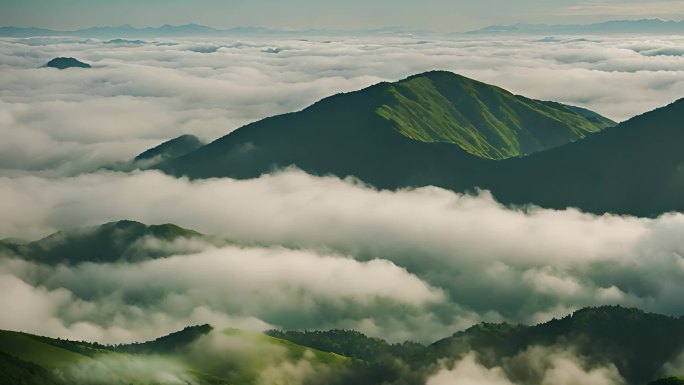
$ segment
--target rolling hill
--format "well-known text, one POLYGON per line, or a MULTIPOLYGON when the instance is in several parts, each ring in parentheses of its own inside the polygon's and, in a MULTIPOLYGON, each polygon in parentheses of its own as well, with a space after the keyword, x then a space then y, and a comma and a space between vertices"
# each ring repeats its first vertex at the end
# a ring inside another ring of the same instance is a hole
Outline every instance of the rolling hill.
MULTIPOLYGON (((593 365, 613 365, 627 384, 645 384, 663 375, 664 364, 675 360, 684 350, 684 317, 677 318, 614 306, 580 309, 563 318, 532 326, 482 323, 427 346, 409 342, 393 344, 350 330, 310 331, 271 331, 265 334, 232 329, 217 331, 208 325, 192 326, 149 342, 115 346, 42 337, 18 332, 0 331, 0 383, 38 384, 95 383, 110 384, 179 383, 208 384, 262 384, 268 378, 268 383, 339 384, 411 384, 422 383, 439 369, 439 363, 459 360, 470 352, 478 353, 478 361, 487 367, 503 367, 507 377, 517 384, 535 384, 534 374, 507 363, 515 362, 515 358, 531 349, 546 349, 570 352, 593 365), (307 381, 291 376, 297 366, 306 373, 318 373, 307 381)), ((653 384, 679 384, 681 378, 665 377, 653 384)), ((683 374, 665 372, 669 376, 683 374)))
MULTIPOLYGON (((410 372, 418 372, 440 361, 458 360, 470 352, 477 352, 481 362, 487 367, 500 366, 533 347, 572 352, 584 358, 593 364, 613 364, 628 384, 645 384, 661 375, 663 364, 675 360, 684 350, 684 318, 670 317, 617 306, 602 307, 581 309, 563 318, 532 326, 523 325, 482 323, 426 346, 410 343, 392 345, 376 338, 369 338, 357 332, 341 330, 323 332, 319 331, 271 331, 270 334, 307 346, 311 346, 321 350, 347 354, 352 357, 370 358, 390 366, 397 359, 403 359, 411 368, 410 372)), ((507 376, 517 384, 540 383, 532 381, 524 374, 511 370, 507 376)), ((682 373, 669 373, 676 376, 682 373)))
POLYGON ((7 250, 27 260, 52 265, 61 264, 77 264, 83 262, 108 263, 126 261, 131 262, 169 255, 169 250, 145 247, 144 242, 153 239, 163 240, 168 242, 182 238, 198 238, 209 239, 197 232, 188 230, 172 224, 156 225, 146 225, 135 221, 123 220, 92 227, 74 229, 55 233, 37 241, 26 243, 18 243, 0 242, 0 250, 7 250))
POLYGON ((273 367, 283 364, 286 370, 282 373, 275 372, 267 377, 278 383, 289 383, 296 381, 297 375, 293 380, 287 371, 289 363, 305 362, 311 367, 329 375, 339 372, 339 377, 344 377, 352 364, 350 359, 337 354, 324 352, 259 333, 247 332, 235 329, 228 329, 211 334, 213 327, 202 325, 185 329, 149 342, 117 346, 50 338, 17 332, 0 330, 0 384, 45 385, 88 384, 196 384, 200 385, 261 384, 265 382, 261 377, 273 367), (223 353, 218 355, 212 349, 223 353))
POLYGON ((652 380, 658 376, 664 363, 674 360, 684 349, 684 317, 675 318, 617 306, 606 306, 594 308, 583 308, 561 319, 555 319, 548 322, 533 326, 502 324, 480 324, 435 343, 429 347, 433 357, 459 356, 471 349, 482 353, 495 352, 496 361, 500 361, 502 357, 512 357, 533 346, 561 347, 574 350, 575 354, 585 357, 592 363, 610 363, 616 366, 622 376, 631 384, 642 384, 652 380))

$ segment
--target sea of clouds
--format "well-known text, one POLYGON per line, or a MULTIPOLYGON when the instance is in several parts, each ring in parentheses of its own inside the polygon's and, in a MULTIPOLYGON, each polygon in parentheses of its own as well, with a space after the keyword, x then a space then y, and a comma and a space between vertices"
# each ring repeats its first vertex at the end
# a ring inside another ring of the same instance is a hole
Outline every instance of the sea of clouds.
POLYGON ((185 133, 194 134, 207 141, 218 138, 246 123, 276 114, 297 110, 334 93, 352 91, 382 81, 395 81, 410 75, 434 69, 448 70, 505 88, 517 94, 587 107, 619 121, 670 103, 684 95, 684 37, 563 38, 414 37, 331 37, 279 40, 256 38, 175 41, 163 38, 115 43, 85 38, 33 38, 0 40, 0 152, 0 174, 19 173, 23 170, 62 175, 94 170, 113 161, 127 160, 138 153, 163 141, 185 133), (56 56, 72 56, 93 65, 94 69, 61 71, 40 67, 56 56))
MULTIPOLYGON (((34 240, 56 231, 126 219, 152 224, 172 223, 228 240, 224 245, 198 240, 160 245, 154 238, 141 247, 162 247, 179 252, 171 257, 138 262, 44 266, 5 253, 0 262, 0 328, 54 336, 117 343, 153 338, 191 324, 206 323, 254 330, 347 328, 396 341, 431 342, 482 321, 541 322, 590 305, 619 304, 672 315, 684 314, 684 298, 679 294, 684 274, 684 214, 670 213, 654 219, 583 213, 575 209, 549 210, 537 207, 505 207, 486 191, 467 196, 432 187, 383 192, 351 179, 312 176, 292 169, 250 180, 215 179, 192 181, 152 171, 112 172, 100 168, 125 160, 163 141, 188 132, 208 142, 256 119, 303 108, 323 97, 433 69, 450 70, 531 97, 580 105, 620 121, 684 97, 684 38, 670 37, 585 39, 577 38, 430 38, 408 36, 292 39, 154 40, 113 44, 93 39, 67 38, 2 39, 0 47, 0 236, 34 240), (92 69, 57 70, 40 67, 55 56, 72 56, 94 65, 92 69)), ((472 354, 435 374, 427 384, 451 383, 454 377, 499 384, 515 383, 504 373, 512 366, 545 356, 537 375, 539 383, 564 383, 561 376, 574 372, 588 383, 617 384, 622 382, 614 367, 592 367, 566 351, 531 350, 497 368, 483 368, 472 354)))
MULTIPOLYGON (((166 250, 179 250, 176 256, 144 262, 47 267, 9 257, 0 261, 1 304, 14 310, 0 318, 0 327, 17 328, 54 335, 81 336, 119 342, 151 337, 160 330, 171 331, 190 323, 206 322, 258 329, 271 327, 320 329, 351 328, 398 342, 407 339, 430 342, 481 321, 541 322, 589 305, 620 304, 677 316, 684 311, 684 301, 678 293, 684 274, 684 215, 675 212, 653 219, 608 215, 598 216, 571 209, 511 208, 500 205, 488 192, 467 196, 432 187, 397 191, 380 191, 352 180, 311 176, 298 170, 289 170, 252 180, 215 179, 194 181, 168 176, 156 171, 126 173, 104 172, 59 178, 29 176, 0 178, 0 192, 7 198, 2 205, 2 233, 33 238, 58 229, 99 224, 125 218, 148 223, 173 223, 230 240, 227 245, 197 241, 164 244, 166 250)), ((160 248, 159 240, 150 240, 146 248, 160 248)))

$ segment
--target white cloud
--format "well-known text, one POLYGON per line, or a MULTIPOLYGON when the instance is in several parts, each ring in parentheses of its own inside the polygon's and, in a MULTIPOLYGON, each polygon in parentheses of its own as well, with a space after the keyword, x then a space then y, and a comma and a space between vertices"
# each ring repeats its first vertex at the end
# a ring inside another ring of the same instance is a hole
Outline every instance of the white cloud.
MULTIPOLYGON (((0 208, 2 236, 36 238, 55 230, 114 221, 124 218, 150 223, 171 223, 226 238, 244 246, 206 250, 197 244, 148 242, 135 247, 176 250, 193 254, 131 265, 89 265, 53 270, 2 267, 31 285, 52 290, 65 289, 77 300, 92 296, 93 286, 103 289, 101 300, 134 301, 135 305, 116 318, 117 307, 112 305, 107 317, 87 321, 119 339, 132 336, 109 327, 135 330, 128 318, 177 327, 202 311, 207 317, 237 317, 243 325, 258 319, 259 327, 267 325, 321 329, 339 327, 353 328, 390 339, 432 341, 480 321, 542 322, 585 306, 620 304, 678 316, 684 309, 684 302, 678 293, 684 274, 684 244, 679 235, 684 228, 683 214, 667 214, 655 219, 610 215, 595 216, 571 209, 509 208, 500 205, 486 191, 471 197, 432 187, 414 190, 382 191, 332 177, 314 177, 292 170, 251 180, 218 179, 190 181, 150 171, 129 174, 104 172, 67 178, 0 177, 0 194, 11 200, 0 208), (156 301, 151 310, 148 295, 156 301), (249 300, 237 300, 236 293, 249 300)), ((57 317, 69 325, 87 319, 84 302, 57 317)))
POLYGON ((57 377, 71 383, 105 384, 118 383, 132 383, 136 382, 151 383, 160 383, 172 385, 193 385, 201 383, 193 375, 189 373, 181 362, 177 362, 172 359, 150 356, 145 357, 121 354, 106 354, 93 358, 86 358, 60 369, 57 373, 57 377))
POLYGON ((0 134, 4 139, 0 147, 0 173, 7 174, 30 170, 47 170, 59 174, 72 174, 129 158, 162 141, 186 133, 196 134, 206 140, 214 139, 242 125, 268 116, 300 109, 324 97, 338 92, 355 90, 383 80, 393 81, 415 73, 436 69, 445 69, 501 86, 526 96, 583 105, 620 121, 671 102, 684 94, 684 40, 678 37, 608 38, 601 41, 569 38, 551 43, 525 38, 478 37, 429 38, 397 37, 313 38, 307 41, 254 39, 242 41, 228 39, 179 41, 174 45, 145 44, 135 45, 110 45, 94 39, 53 38, 43 39, 0 39, 0 134), (74 56, 94 65, 94 69, 61 71, 40 67, 55 56, 74 56), (208 47, 216 48, 216 52, 200 53, 195 51, 208 47), (275 47, 282 49, 277 55, 263 50, 275 47))
MULTIPOLYGON (((35 333, 119 342, 157 337, 161 330, 171 332, 187 323, 196 322, 261 330, 274 326, 290 328, 308 324, 317 325, 332 317, 332 323, 351 322, 359 317, 372 317, 380 311, 403 311, 417 314, 428 305, 444 301, 444 294, 387 260, 360 262, 345 257, 320 255, 313 252, 275 248, 244 248, 229 246, 217 249, 207 245, 207 251, 132 264, 83 264, 72 268, 39 266, 6 258, 1 265, 0 285, 3 289, 0 302, 13 312, 0 319, 0 328, 29 331, 35 333)), ((384 334, 390 331, 383 329, 379 331, 384 334)))
POLYGON ((514 385, 509 381, 501 368, 497 367, 490 369, 483 366, 477 362, 475 353, 469 353, 461 360, 455 364, 453 369, 446 369, 442 370, 427 380, 426 385, 478 385, 482 384, 495 385, 514 385))
POLYGON ((620 375, 614 365, 600 366, 585 362, 573 352, 571 347, 560 348, 554 347, 532 346, 512 358, 496 357, 501 362, 501 366, 487 367, 478 362, 478 355, 472 351, 455 363, 452 368, 443 368, 427 380, 426 385, 475 385, 480 384, 503 385, 525 384, 529 383, 543 385, 619 385, 624 384, 624 380, 620 375), (514 381, 509 378, 520 378, 514 381))

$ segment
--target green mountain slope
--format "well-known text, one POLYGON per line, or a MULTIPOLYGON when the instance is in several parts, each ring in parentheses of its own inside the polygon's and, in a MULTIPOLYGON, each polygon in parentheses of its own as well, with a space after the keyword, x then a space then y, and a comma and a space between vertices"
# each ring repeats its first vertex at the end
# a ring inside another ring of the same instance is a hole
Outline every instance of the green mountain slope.
POLYGON ((609 212, 647 216, 651 216, 670 211, 684 211, 684 154, 681 150, 681 144, 684 140, 684 98, 667 106, 634 118, 584 140, 524 158, 509 160, 479 168, 480 175, 474 175, 468 183, 492 190, 497 198, 508 203, 533 203, 552 208, 578 207, 588 211, 599 213, 609 212))
POLYGON ((314 173, 356 176, 381 185, 397 179, 410 179, 413 173, 422 178, 432 165, 444 168, 443 160, 431 153, 457 157, 463 154, 486 159, 497 159, 540 151, 579 139, 612 124, 605 118, 556 103, 541 102, 513 95, 499 88, 481 83, 447 72, 429 72, 394 83, 381 83, 359 91, 329 97, 301 111, 268 118, 245 126, 184 156, 161 163, 158 168, 175 175, 186 175, 194 178, 217 177, 250 178, 277 168, 293 165, 314 173))
POLYGON ((33 385, 148 384, 177 384, 181 383, 225 385, 234 384, 254 385, 266 383, 303 383, 295 369, 317 381, 316 372, 332 378, 344 377, 351 367, 351 359, 332 353, 327 353, 262 334, 229 329, 211 334, 212 327, 204 325, 182 330, 149 342, 117 346, 108 346, 92 343, 61 340, 8 331, 0 331, 0 383, 33 385))
POLYGON ((78 363, 78 362, 89 358, 85 355, 74 352, 75 349, 66 349, 55 346, 54 345, 29 334, 0 330, 0 351, 24 361, 28 361, 45 368, 52 369, 62 366, 78 363))
POLYGON ((152 239, 170 241, 181 238, 188 238, 203 237, 200 233, 182 228, 172 224, 156 225, 146 225, 138 222, 124 220, 93 227, 76 229, 56 233, 42 239, 24 244, 12 244, 8 243, 0 244, 0 249, 8 250, 28 260, 49 264, 75 264, 83 262, 100 262, 137 261, 157 257, 167 256, 170 250, 156 249, 145 246, 144 241, 152 239))
POLYGON ((195 341, 202 336, 208 334, 214 329, 211 325, 205 324, 206 325, 191 326, 187 327, 182 330, 158 338, 154 340, 140 343, 135 343, 117 346, 113 350, 118 352, 144 354, 155 354, 170 353, 182 350, 185 347, 195 341))
MULTIPOLYGON (((539 384, 532 369, 510 364, 531 349, 546 349, 550 352, 565 351, 581 358, 592 367, 614 365, 627 384, 645 384, 664 375, 681 375, 681 373, 663 373, 664 365, 677 359, 684 349, 684 317, 677 318, 614 306, 580 309, 563 318, 533 326, 483 323, 426 346, 413 343, 392 344, 351 330, 313 331, 270 331, 269 335, 233 329, 217 331, 207 325, 190 327, 149 342, 114 346, 54 339, 15 332, 0 331, 0 381, 11 378, 22 378, 24 384, 132 384, 155 383, 240 384, 247 385, 264 383, 394 385, 423 383, 446 362, 455 362, 474 350, 480 363, 488 367, 501 366, 507 377, 515 384, 539 384), (308 381, 293 375, 298 373, 309 373, 308 381), (158 377, 160 370, 168 374, 164 377, 158 377)), ((681 379, 671 377, 660 380, 654 384, 679 384, 681 379)))
MULTIPOLYGON (((182 157, 162 164, 160 168, 168 173, 196 178, 219 177, 250 178, 292 165, 314 175, 354 176, 379 188, 391 189, 432 185, 460 192, 473 191, 478 188, 491 190, 498 201, 508 204, 535 204, 550 208, 578 207, 583 210, 598 213, 610 212, 646 216, 653 216, 670 211, 684 211, 684 155, 679 146, 684 140, 684 99, 589 136, 585 139, 526 156, 495 161, 471 154, 457 144, 414 140, 402 134, 393 122, 375 113, 377 105, 388 105, 387 90, 398 85, 380 84, 359 92, 333 96, 299 113, 280 115, 243 127, 220 139, 182 157)), ((589 119, 601 119, 590 112, 574 109, 589 119)), ((418 76, 415 81, 426 82, 418 76)))
POLYGON ((53 374, 48 370, 40 366, 27 361, 22 360, 6 353, 0 352, 0 384, 25 385, 31 385, 35 384, 46 385, 58 385, 60 384, 53 374))
POLYGON ((394 127, 402 134, 410 138, 426 142, 454 143, 470 154, 484 158, 501 159, 523 155, 541 151, 583 138, 615 123, 595 113, 558 103, 538 101, 515 95, 503 89, 447 72, 436 71, 410 77, 394 84, 388 84, 386 92, 391 95, 391 99, 376 110, 379 115, 394 123, 394 127))

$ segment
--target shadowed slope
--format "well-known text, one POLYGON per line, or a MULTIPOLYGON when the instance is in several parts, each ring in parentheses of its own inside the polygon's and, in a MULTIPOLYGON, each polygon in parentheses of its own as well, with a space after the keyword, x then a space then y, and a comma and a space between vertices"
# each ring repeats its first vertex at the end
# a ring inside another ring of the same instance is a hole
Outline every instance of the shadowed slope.
POLYGON ((136 261, 156 257, 166 256, 170 251, 156 250, 146 247, 142 243, 150 239, 157 239, 165 241, 172 241, 176 239, 202 237, 200 233, 171 224, 157 225, 147 225, 137 222, 125 220, 92 227, 76 229, 56 233, 37 241, 24 244, 0 244, 0 245, 25 259, 46 264, 75 264, 83 262, 91 262, 108 263, 120 261, 136 261))

